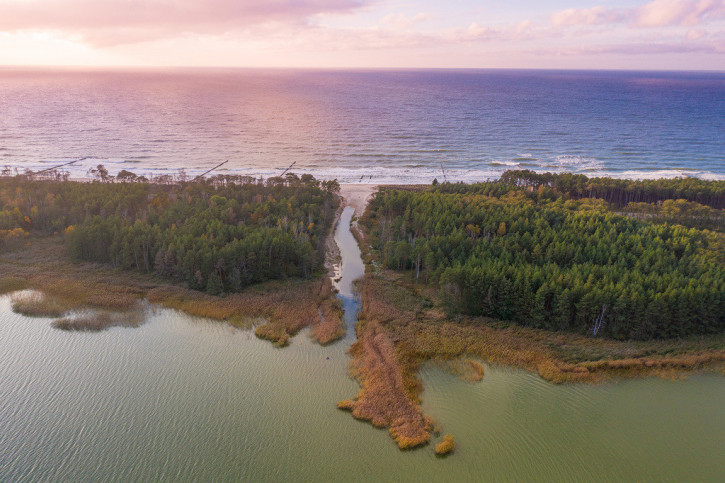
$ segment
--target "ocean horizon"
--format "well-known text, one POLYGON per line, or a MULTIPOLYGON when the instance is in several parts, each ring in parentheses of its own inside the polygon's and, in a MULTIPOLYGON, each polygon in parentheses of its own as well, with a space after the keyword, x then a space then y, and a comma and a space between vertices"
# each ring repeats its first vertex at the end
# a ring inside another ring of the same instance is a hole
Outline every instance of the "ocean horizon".
POLYGON ((226 160, 230 161, 215 173, 271 177, 294 164, 292 172, 348 183, 430 183, 433 179, 470 182, 496 178, 509 168, 638 179, 685 176, 725 180, 725 72, 403 69, 399 70, 233 69, 107 69, 7 67, 0 69, 0 168, 13 172, 36 171, 76 159, 86 159, 66 168, 72 177, 85 177, 90 168, 102 163, 113 174, 125 169, 140 175, 199 174, 226 160))

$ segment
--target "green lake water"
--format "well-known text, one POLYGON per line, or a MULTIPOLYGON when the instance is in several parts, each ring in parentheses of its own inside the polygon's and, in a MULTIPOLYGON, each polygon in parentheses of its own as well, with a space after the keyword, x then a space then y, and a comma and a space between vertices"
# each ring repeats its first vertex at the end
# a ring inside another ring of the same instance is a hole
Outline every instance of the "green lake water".
MULTIPOLYGON (((554 386, 525 371, 487 366, 483 382, 464 382, 431 365, 422 370, 424 410, 457 439, 457 453, 445 459, 436 458, 430 446, 412 451, 400 452, 385 430, 376 429, 335 408, 336 401, 355 396, 359 385, 348 376, 346 351, 355 334, 351 328, 345 340, 324 348, 312 342, 305 331, 299 334, 288 348, 278 349, 247 331, 165 309, 148 309, 145 323, 137 328, 113 328, 100 333, 64 332, 50 327, 51 319, 25 317, 11 312, 9 296, 0 297, 0 481, 596 481, 723 481, 725 458, 725 376, 694 376, 682 381, 647 379, 602 384, 554 386)), ((351 212, 346 210, 342 218, 343 276, 340 287, 349 315, 357 309, 346 282, 359 268, 346 234, 351 212)))

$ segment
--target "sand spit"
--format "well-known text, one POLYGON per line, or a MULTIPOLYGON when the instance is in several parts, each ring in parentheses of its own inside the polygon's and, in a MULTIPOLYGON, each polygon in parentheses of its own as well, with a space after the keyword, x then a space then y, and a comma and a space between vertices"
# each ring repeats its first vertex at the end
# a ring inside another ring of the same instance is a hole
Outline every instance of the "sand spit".
POLYGON ((352 206, 355 210, 354 216, 360 217, 363 213, 371 197, 378 189, 380 185, 372 184, 341 184, 340 189, 340 196, 344 199, 343 206, 352 206))

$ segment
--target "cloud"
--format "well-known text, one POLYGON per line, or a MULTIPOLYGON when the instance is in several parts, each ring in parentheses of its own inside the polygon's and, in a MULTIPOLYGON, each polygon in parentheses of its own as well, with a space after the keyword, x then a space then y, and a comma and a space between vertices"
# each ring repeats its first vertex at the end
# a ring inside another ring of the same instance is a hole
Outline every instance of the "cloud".
POLYGON ((407 30, 431 18, 430 14, 422 13, 422 12, 412 16, 408 16, 401 14, 388 14, 380 20, 380 25, 386 28, 390 28, 400 30, 407 30))
POLYGON ((659 42, 637 42, 618 44, 589 46, 567 49, 561 49, 554 52, 555 55, 562 56, 576 56, 598 54, 611 54, 631 56, 638 55, 687 54, 720 54, 725 53, 725 41, 700 42, 683 42, 679 41, 659 42))
POLYGON ((623 20, 627 14, 621 10, 611 10, 602 6, 598 6, 587 9, 576 9, 572 8, 560 11, 552 15, 550 19, 552 24, 556 28, 561 28, 573 26, 585 26, 598 25, 608 23, 615 23, 623 20))
POLYGON ((58 31, 77 36, 94 45, 111 45, 151 40, 189 33, 219 35, 270 22, 305 23, 310 16, 325 13, 347 13, 360 8, 367 0, 8 0, 0 0, 0 30, 5 32, 36 30, 58 31))
POLYGON ((697 25, 709 18, 720 18, 725 17, 725 0, 655 0, 636 9, 632 24, 638 27, 648 27, 653 28, 679 25, 680 26, 692 26, 697 25))
POLYGON ((550 20, 553 27, 558 29, 576 26, 590 26, 607 24, 624 23, 636 28, 659 28, 677 26, 695 26, 710 20, 725 19, 725 0, 654 0, 639 7, 627 9, 612 9, 601 6, 594 7, 587 9, 568 9, 557 12, 550 16, 550 20))

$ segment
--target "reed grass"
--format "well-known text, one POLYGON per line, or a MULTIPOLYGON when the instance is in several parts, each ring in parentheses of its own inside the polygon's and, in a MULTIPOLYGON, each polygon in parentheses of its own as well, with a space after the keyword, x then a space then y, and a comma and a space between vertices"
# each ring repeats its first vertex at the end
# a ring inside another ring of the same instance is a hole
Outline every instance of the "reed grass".
MULTIPOLYGON (((229 322, 234 325, 248 327, 250 320, 264 319, 265 323, 255 328, 255 334, 278 345, 284 345, 304 327, 320 324, 320 341, 328 343, 340 336, 341 319, 336 319, 335 297, 328 279, 275 281, 250 287, 243 292, 219 297, 191 290, 151 275, 112 269, 104 265, 88 263, 80 264, 72 263, 66 258, 62 236, 34 240, 29 248, 20 251, 0 254, 0 264, 5 271, 0 277, 0 288, 8 292, 29 288, 43 292, 49 299, 57 301, 63 311, 48 311, 48 316, 61 317, 64 311, 94 309, 111 312, 133 312, 143 298, 162 306, 180 310, 191 315, 229 322), (337 320, 337 328, 333 329, 337 320)), ((68 320, 57 324, 64 327, 72 325, 68 320)))
POLYGON ((267 322, 255 328, 255 335, 262 339, 268 340, 279 346, 287 346, 291 338, 303 328, 315 324, 320 324, 320 314, 325 312, 324 306, 333 294, 325 288, 327 282, 323 279, 306 281, 271 282, 241 292, 220 297, 169 285, 155 287, 147 293, 148 301, 165 307, 180 310, 188 314, 227 322, 238 325, 243 325, 251 318, 263 318, 267 322))
POLYGON ((36 291, 22 292, 12 297, 11 302, 13 312, 30 317, 58 317, 67 311, 69 307, 56 299, 36 291))
POLYGON ((0 276, 0 295, 27 289, 28 287, 27 281, 23 279, 18 277, 8 276, 0 276))
POLYGON ((613 377, 631 377, 648 376, 672 377, 695 371, 721 367, 725 362, 725 336, 695 337, 688 339, 649 341, 618 341, 603 339, 594 339, 574 334, 533 329, 484 318, 462 318, 456 322, 450 321, 434 308, 426 309, 424 299, 416 304, 397 295, 395 291, 407 290, 410 297, 416 296, 413 288, 405 288, 398 280, 368 273, 361 284, 365 316, 385 321, 398 350, 421 363, 427 360, 440 359, 448 360, 468 356, 478 357, 490 363, 515 366, 537 373, 543 378, 555 383, 578 382, 600 382, 613 377))
POLYGON ((338 402, 338 408, 349 410, 356 419, 369 421, 375 426, 381 428, 387 427, 391 436, 401 449, 409 449, 428 443, 432 426, 432 420, 424 415, 419 405, 417 393, 407 380, 410 373, 405 367, 405 362, 400 359, 384 328, 374 321, 358 322, 357 331, 358 340, 351 346, 350 352, 352 356, 351 371, 360 382, 361 388, 354 400, 347 400, 338 402))
POLYGON ((453 452, 455 448, 455 442, 453 436, 446 434, 441 442, 435 445, 435 454, 438 456, 445 456, 453 452))
POLYGON ((98 332, 113 327, 138 327, 141 323, 143 319, 141 311, 137 310, 132 312, 116 313, 104 311, 95 312, 73 317, 65 317, 55 320, 51 325, 55 328, 67 331, 77 331, 98 332))
MULTIPOLYGON (((423 387, 416 374, 423 363, 430 360, 442 361, 454 372, 471 381, 481 380, 484 374, 484 365, 466 357, 475 357, 493 364, 516 366, 535 373, 553 383, 598 382, 615 377, 639 377, 643 376, 678 377, 693 371, 719 368, 725 372, 725 336, 668 341, 628 342, 594 339, 567 333, 559 333, 522 327, 484 318, 461 318, 455 322, 447 319, 443 312, 426 298, 418 295, 415 288, 402 282, 400 277, 386 270, 369 270, 357 284, 363 300, 356 329, 358 340, 351 347, 351 373, 360 383, 361 389, 355 398, 338 402, 338 408, 350 411, 355 418, 370 421, 375 427, 385 427, 402 450, 428 443, 434 422, 422 412, 418 397, 423 387)), ((436 454, 447 454, 455 448, 454 439, 446 437, 436 448, 436 454)))
POLYGON ((343 320, 343 311, 338 301, 329 299, 325 299, 320 304, 320 320, 311 327, 311 336, 322 345, 327 345, 343 337, 346 332, 343 320))

